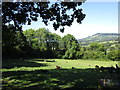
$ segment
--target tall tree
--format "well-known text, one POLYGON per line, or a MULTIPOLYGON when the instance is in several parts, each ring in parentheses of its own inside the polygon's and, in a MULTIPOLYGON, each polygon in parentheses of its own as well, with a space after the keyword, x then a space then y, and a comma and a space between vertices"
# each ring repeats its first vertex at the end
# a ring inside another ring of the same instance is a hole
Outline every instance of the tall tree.
POLYGON ((63 49, 65 51, 63 57, 63 58, 67 58, 72 59, 73 58, 77 58, 79 55, 78 51, 79 45, 76 39, 73 35, 69 34, 68 34, 62 38, 61 41, 61 49, 63 49))
POLYGON ((36 30, 31 29, 24 31, 24 35, 26 36, 28 42, 32 44, 30 44, 31 46, 34 50, 37 57, 47 57, 45 58, 50 57, 58 57, 59 51, 59 42, 61 38, 59 35, 49 32, 49 30, 44 28, 39 28, 39 29, 35 31, 36 30))
POLYGON ((108 59, 115 61, 116 60, 120 61, 120 49, 116 49, 109 51, 107 54, 108 59))
POLYGON ((72 35, 70 34, 65 35, 63 38, 62 36, 61 43, 61 49, 65 50, 69 49, 69 46, 70 45, 71 45, 73 40, 74 41, 77 43, 77 42, 76 38, 72 35), (67 44, 69 43, 69 45, 67 44))
POLYGON ((5 26, 1 29, 3 29, 2 35, 3 33, 2 37, 3 43, 2 42, 3 50, 3 57, 14 57, 14 56, 18 57, 22 57, 24 53, 25 54, 26 54, 25 49, 25 48, 27 45, 26 39, 22 32, 23 31, 16 30, 13 25, 8 25, 10 26, 5 26))
POLYGON ((35 37, 35 30, 33 29, 29 29, 24 31, 23 32, 23 33, 26 37, 26 39, 30 46, 31 44, 32 46, 33 40, 35 37))

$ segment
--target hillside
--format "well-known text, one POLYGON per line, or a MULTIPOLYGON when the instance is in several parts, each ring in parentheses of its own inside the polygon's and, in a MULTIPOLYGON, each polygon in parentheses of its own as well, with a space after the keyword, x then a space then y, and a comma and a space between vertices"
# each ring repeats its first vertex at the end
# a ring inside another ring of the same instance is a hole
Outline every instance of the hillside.
POLYGON ((114 41, 112 42, 118 41, 118 37, 120 34, 116 33, 97 33, 91 36, 89 36, 87 37, 82 39, 78 39, 78 42, 82 45, 87 45, 94 42, 101 42, 114 41))

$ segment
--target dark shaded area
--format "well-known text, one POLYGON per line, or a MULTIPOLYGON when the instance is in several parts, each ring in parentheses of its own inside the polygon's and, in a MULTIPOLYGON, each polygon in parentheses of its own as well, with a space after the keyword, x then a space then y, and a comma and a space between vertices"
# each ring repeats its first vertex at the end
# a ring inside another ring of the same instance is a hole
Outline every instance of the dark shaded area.
MULTIPOLYGON (((39 63, 31 61, 28 59, 29 60, 23 59, 17 59, 19 60, 15 59, 11 60, 12 59, 9 60, 8 58, 6 61, 5 59, 2 63, 2 68, 4 69, 8 69, 16 67, 38 67, 47 66, 47 64, 39 63), (10 63, 5 63, 8 62, 10 63)), ((34 61, 36 61, 35 59, 34 61)))
POLYGON ((20 58, 23 57, 21 58, 28 57, 26 58, 30 57, 28 58, 33 57, 34 57, 34 56, 33 52, 34 54, 32 47, 28 45, 28 43, 26 39, 26 38, 21 30, 19 32, 19 29, 14 29, 16 28, 12 25, 7 26, 3 25, 2 26, 2 58, 4 59, 8 58, 7 59, 13 58, 12 59, 20 58))
MULTIPOLYGON (((120 83, 120 81, 117 81, 117 79, 120 80, 119 74, 115 75, 116 74, 111 74, 105 71, 98 71, 94 69, 90 69, 91 68, 87 69, 62 69, 58 70, 56 69, 44 70, 26 71, 15 71, 3 72, 3 90, 7 90, 8 87, 13 90, 19 89, 28 90, 36 90, 34 89, 41 90, 48 90, 65 89, 80 89, 91 88, 98 89, 99 82, 100 79, 106 79, 108 78, 113 80, 113 82, 115 82, 120 83), (16 82, 9 82, 10 80, 14 80, 16 82), (27 83, 27 82, 25 84, 25 80, 26 81, 31 81, 27 83), (4 79, 8 77, 10 78, 8 79, 4 79), (19 82, 23 80, 24 82, 19 82), (27 85, 29 86, 26 86, 27 85)), ((118 88, 117 84, 115 87, 115 85, 113 86, 105 87, 101 86, 99 89, 107 88, 118 88)))
POLYGON ((95 69, 98 71, 102 71, 102 72, 106 71, 110 73, 111 74, 120 74, 120 68, 116 63, 116 67, 111 66, 113 67, 102 67, 104 66, 99 67, 97 64, 95 67, 95 69))

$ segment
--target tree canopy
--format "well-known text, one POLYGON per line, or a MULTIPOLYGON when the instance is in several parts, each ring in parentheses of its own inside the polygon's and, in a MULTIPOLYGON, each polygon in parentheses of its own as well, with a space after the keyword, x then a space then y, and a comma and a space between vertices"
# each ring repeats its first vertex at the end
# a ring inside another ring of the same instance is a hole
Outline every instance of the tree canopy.
POLYGON ((36 29, 38 30, 30 29, 23 31, 15 30, 15 28, 13 25, 3 26, 3 35, 2 40, 3 38, 2 46, 3 58, 22 58, 20 57, 26 58, 30 57, 39 58, 57 58, 74 59, 97 59, 101 60, 103 59, 116 60, 120 60, 119 57, 120 52, 119 48, 120 48, 118 43, 113 44, 109 46, 104 43, 96 43, 94 42, 90 44, 87 46, 83 46, 78 43, 78 41, 73 35, 69 34, 65 35, 64 37, 60 37, 60 36, 54 33, 51 33, 48 29, 42 28, 36 29))
POLYGON ((14 27, 21 30, 22 26, 22 25, 26 25, 26 24, 30 25, 32 21, 36 21, 39 19, 37 18, 42 18, 42 23, 43 21, 45 25, 48 25, 49 22, 52 21, 53 26, 56 31, 59 27, 61 32, 64 32, 64 26, 71 26, 74 20, 75 20, 79 23, 81 24, 81 21, 85 18, 85 14, 82 13, 82 9, 78 8, 78 6, 82 5, 83 2, 57 2, 53 3, 47 2, 2 2, 2 23, 3 25, 10 24, 10 22, 14 22, 12 23, 14 27), (74 13, 66 13, 70 10, 74 11, 72 12, 74 13))

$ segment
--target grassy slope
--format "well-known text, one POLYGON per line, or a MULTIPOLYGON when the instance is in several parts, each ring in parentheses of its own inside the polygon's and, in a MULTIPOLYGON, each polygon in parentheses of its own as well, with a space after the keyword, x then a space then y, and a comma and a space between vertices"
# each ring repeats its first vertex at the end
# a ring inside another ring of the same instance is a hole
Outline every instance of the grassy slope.
POLYGON ((113 77, 110 76, 108 72, 99 72, 88 68, 94 68, 95 65, 104 66, 108 66, 117 64, 119 62, 113 61, 99 61, 81 60, 69 60, 55 59, 56 62, 51 62, 51 61, 49 58, 47 62, 43 62, 45 61, 41 59, 30 59, 28 60, 24 60, 19 62, 15 60, 8 61, 4 62, 3 60, 3 68, 2 72, 3 76, 3 89, 19 89, 19 88, 28 90, 30 89, 35 90, 33 89, 37 89, 52 90, 58 88, 58 89, 71 88, 88 88, 92 87, 93 88, 97 88, 99 83, 98 81, 102 78, 110 78, 115 79, 112 81, 116 82, 117 79, 113 77), (62 66, 62 70, 57 70, 55 69, 57 64, 58 65, 62 66), (71 67, 76 67, 76 69, 71 69, 71 67), (48 70, 44 72, 42 69, 46 69, 48 70))

